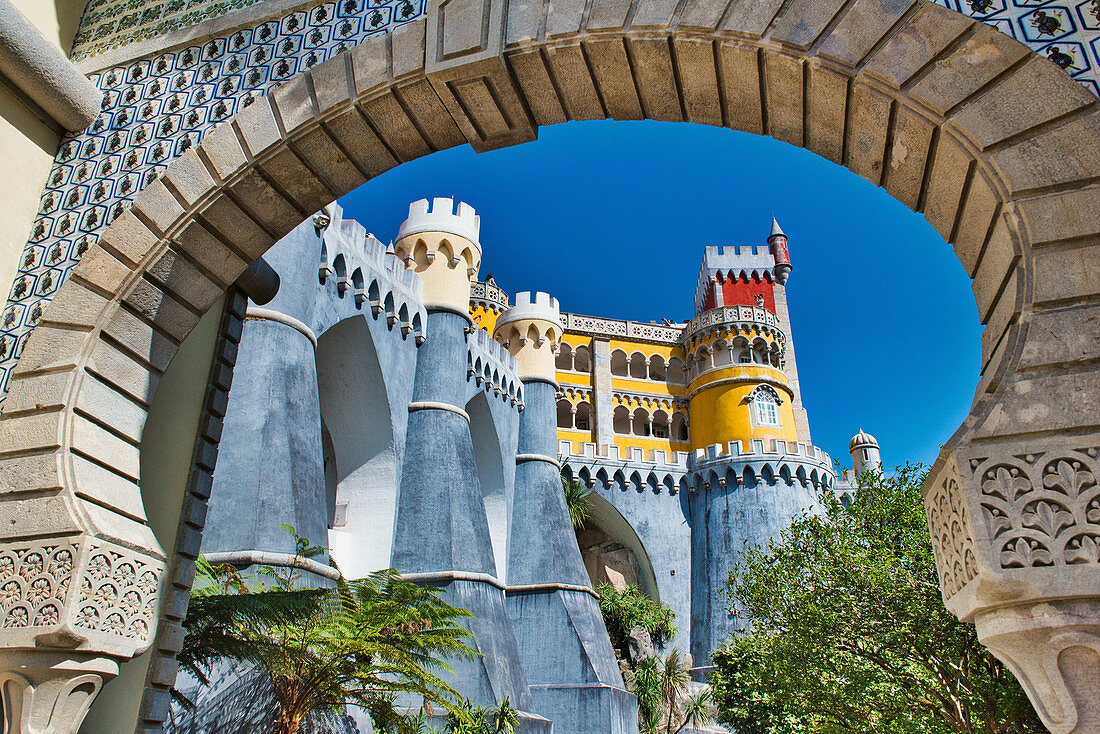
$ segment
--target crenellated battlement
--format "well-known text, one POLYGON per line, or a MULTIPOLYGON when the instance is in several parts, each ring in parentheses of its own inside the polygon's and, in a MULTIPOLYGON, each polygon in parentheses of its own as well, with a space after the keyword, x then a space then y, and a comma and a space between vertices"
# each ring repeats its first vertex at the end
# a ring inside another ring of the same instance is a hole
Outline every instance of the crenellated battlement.
POLYGON ((401 225, 398 234, 398 240, 413 235, 425 232, 444 232, 460 236, 468 240, 480 249, 480 218, 473 207, 463 201, 455 202, 453 198, 437 197, 429 203, 428 199, 421 199, 410 204, 408 218, 401 225))
POLYGON ((560 310, 558 300, 543 292, 531 292, 525 291, 516 294, 513 305, 503 313, 497 321, 497 329, 500 329, 502 325, 515 322, 533 320, 548 321, 559 325, 561 321, 560 310))
POLYGON ((467 378, 488 393, 501 397, 522 411, 524 402, 522 382, 518 374, 518 363, 514 356, 483 329, 475 329, 468 338, 468 365, 467 378))
POLYGON ((319 268, 319 282, 322 289, 335 285, 335 298, 342 299, 350 295, 356 310, 368 305, 373 318, 385 317, 388 326, 400 328, 403 336, 413 335, 419 345, 424 341, 427 316, 422 297, 422 280, 393 255, 392 251, 356 220, 344 218, 342 207, 334 201, 314 217, 314 225, 321 233, 322 250, 319 268))

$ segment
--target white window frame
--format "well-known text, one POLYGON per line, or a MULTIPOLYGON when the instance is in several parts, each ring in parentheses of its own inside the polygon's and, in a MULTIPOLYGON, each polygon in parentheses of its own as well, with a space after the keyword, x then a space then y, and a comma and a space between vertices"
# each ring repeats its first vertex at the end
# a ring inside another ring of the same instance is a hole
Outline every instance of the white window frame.
POLYGON ((760 386, 753 391, 751 397, 754 425, 761 427, 776 428, 782 427, 782 420, 779 410, 782 400, 774 390, 766 386, 760 386))

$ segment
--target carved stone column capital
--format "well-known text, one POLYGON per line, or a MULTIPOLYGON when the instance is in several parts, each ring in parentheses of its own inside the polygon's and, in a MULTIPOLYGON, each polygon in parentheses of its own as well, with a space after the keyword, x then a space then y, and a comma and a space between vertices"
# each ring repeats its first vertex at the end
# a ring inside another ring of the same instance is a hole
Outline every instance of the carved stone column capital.
POLYGON ((118 674, 118 663, 111 658, 88 653, 22 649, 18 650, 0 650, 0 693, 6 718, 4 731, 13 734, 75 734, 93 700, 103 685, 118 674))

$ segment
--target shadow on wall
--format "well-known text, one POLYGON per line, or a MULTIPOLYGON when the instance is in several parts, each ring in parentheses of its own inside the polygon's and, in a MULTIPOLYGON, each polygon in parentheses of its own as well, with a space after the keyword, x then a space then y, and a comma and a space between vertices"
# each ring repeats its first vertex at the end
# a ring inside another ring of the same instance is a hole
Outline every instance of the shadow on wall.
POLYGON ((660 601, 656 578, 649 556, 640 538, 628 521, 606 499, 594 493, 589 495, 591 503, 589 516, 582 528, 577 531, 577 537, 586 569, 593 584, 622 581, 627 584, 636 584, 643 593, 654 601, 660 601))

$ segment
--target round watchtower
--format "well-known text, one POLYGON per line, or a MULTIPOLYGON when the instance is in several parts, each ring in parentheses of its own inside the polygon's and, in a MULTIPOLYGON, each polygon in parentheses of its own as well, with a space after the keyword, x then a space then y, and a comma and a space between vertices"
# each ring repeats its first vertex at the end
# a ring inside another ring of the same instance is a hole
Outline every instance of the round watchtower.
POLYGON ((423 299, 427 310, 446 310, 468 315, 471 282, 476 281, 481 258, 481 247, 479 241, 480 220, 474 209, 464 202, 456 202, 450 198, 434 198, 430 205, 426 198, 412 203, 409 208, 409 216, 401 226, 394 247, 394 255, 403 260, 407 268, 418 273, 423 281, 423 299))
POLYGON ((854 473, 857 478, 866 471, 881 471, 882 467, 879 444, 874 437, 861 430, 850 440, 849 449, 853 463, 854 473))
POLYGON ((558 300, 543 292, 521 292, 516 295, 515 304, 500 315, 495 324, 494 336, 517 360, 520 380, 542 380, 556 385, 555 374, 555 358, 563 335, 558 300))

